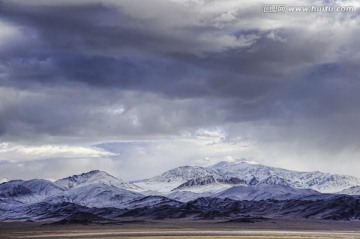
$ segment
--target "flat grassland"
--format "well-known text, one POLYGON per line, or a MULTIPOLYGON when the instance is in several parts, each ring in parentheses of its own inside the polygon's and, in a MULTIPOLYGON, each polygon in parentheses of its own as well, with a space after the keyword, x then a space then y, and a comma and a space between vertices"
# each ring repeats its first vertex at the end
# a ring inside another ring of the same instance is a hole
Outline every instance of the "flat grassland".
POLYGON ((23 238, 66 239, 83 238, 81 239, 100 238, 113 239, 117 238, 128 239, 205 239, 265 239, 307 239, 312 238, 317 239, 356 238, 360 239, 360 222, 355 222, 312 220, 288 220, 270 219, 253 223, 239 222, 205 221, 169 220, 153 221, 125 221, 114 223, 102 223, 82 225, 83 224, 73 224, 59 225, 39 223, 0 223, 0 239, 23 238))

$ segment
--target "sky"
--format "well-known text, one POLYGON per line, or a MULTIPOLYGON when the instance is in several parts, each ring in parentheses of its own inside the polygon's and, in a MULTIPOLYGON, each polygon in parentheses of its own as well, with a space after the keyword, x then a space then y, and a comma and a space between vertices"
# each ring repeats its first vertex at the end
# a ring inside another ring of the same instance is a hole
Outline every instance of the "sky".
POLYGON ((300 1, 290 0, 265 1, 245 0, 150 0, 145 1, 125 0, 2 0, 0 4, 0 178, 13 179, 47 178, 54 179, 98 169, 127 180, 148 178, 175 167, 183 165, 206 166, 221 161, 249 160, 272 166, 302 171, 318 171, 360 176, 360 44, 360 4, 356 1, 301 1, 301 6, 353 6, 354 12, 264 12, 264 4, 283 4, 287 7, 297 5, 300 1))

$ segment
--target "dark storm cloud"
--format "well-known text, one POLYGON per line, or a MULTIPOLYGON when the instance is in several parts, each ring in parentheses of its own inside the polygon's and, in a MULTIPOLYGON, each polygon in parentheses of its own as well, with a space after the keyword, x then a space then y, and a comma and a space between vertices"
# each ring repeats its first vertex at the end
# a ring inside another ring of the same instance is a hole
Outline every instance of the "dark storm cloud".
MULTIPOLYGON (((246 56, 250 54, 239 50, 234 54, 242 56, 237 58, 231 51, 209 54, 205 51, 212 51, 206 42, 202 42, 191 38, 215 29, 212 28, 200 29, 183 29, 180 36, 170 34, 158 29, 146 20, 132 18, 110 7, 106 7, 100 4, 73 6, 47 6, 41 7, 6 4, 2 11, 3 18, 13 23, 28 28, 38 37, 38 42, 28 45, 30 52, 26 50, 19 52, 15 56, 10 53, 3 58, 9 79, 47 83, 62 81, 79 81, 95 87, 116 87, 123 89, 149 91, 173 97, 191 97, 212 96, 249 98, 263 94, 265 88, 270 87, 276 83, 266 80, 250 79, 245 69, 252 71, 249 66, 253 66, 246 56), (114 50, 115 56, 110 52, 114 50), (138 51, 142 54, 139 58, 138 51), (196 30, 200 32, 190 32, 196 30)), ((260 72, 262 67, 255 70, 260 72)), ((254 33, 244 33, 250 35, 254 33)))
MULTIPOLYGON (((101 141, 107 138, 164 135, 176 134, 180 131, 237 122, 263 121, 276 125, 278 119, 288 127, 298 128, 295 118, 305 119, 316 128, 318 118, 335 116, 322 125, 321 135, 327 136, 335 124, 342 125, 350 133, 355 126, 348 127, 349 123, 358 118, 358 67, 355 53, 359 50, 353 40, 357 33, 346 22, 346 16, 339 21, 336 16, 308 16, 311 28, 294 20, 307 21, 300 17, 284 15, 264 15, 256 7, 247 13, 239 7, 231 19, 231 12, 208 13, 200 7, 190 8, 170 2, 158 2, 164 9, 156 9, 149 2, 142 6, 126 1, 110 2, 87 1, 76 3, 55 1, 51 3, 36 4, 23 1, 6 1, 1 7, 0 20, 19 30, 19 36, 0 49, 1 85, 5 87, 0 110, 0 133, 13 140, 26 139, 45 134, 44 141, 59 137, 77 137, 85 141, 89 138, 101 141), (340 113, 352 120, 340 120, 336 116, 340 113), (334 22, 344 23, 343 28, 338 28, 334 22), (246 27, 246 22, 251 23, 251 27, 246 27), (7 88, 15 90, 9 93, 7 88)), ((303 138, 312 138, 310 134, 303 138)))

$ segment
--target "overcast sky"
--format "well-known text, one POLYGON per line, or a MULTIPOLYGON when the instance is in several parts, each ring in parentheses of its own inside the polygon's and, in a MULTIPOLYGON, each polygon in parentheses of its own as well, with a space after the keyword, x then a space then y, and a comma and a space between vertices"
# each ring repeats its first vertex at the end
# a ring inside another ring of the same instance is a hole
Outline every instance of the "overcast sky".
MULTIPOLYGON (((271 1, 237 0, 52 0, 5 0, 0 3, 0 179, 59 178, 96 169, 104 170, 118 177, 129 180, 151 177, 165 170, 182 165, 208 165, 223 160, 251 160, 268 165, 303 171, 315 170, 360 176, 360 21, 358 1, 318 1, 302 0, 300 5, 354 6, 355 11, 343 13, 339 12, 305 13, 298 12, 262 13, 262 4, 271 1)), ((300 1, 278 0, 277 4, 296 5, 300 1)))

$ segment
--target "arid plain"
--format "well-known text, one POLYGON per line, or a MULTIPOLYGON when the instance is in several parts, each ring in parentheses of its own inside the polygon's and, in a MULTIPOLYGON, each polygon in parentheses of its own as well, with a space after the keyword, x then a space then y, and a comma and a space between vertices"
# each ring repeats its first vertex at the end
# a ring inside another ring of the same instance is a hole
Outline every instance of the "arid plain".
POLYGON ((155 221, 124 221, 115 223, 79 224, 59 225, 39 223, 4 223, 0 224, 0 238, 4 239, 19 238, 57 238, 61 239, 70 238, 106 238, 111 239, 120 238, 173 239, 171 238, 181 239, 185 238, 198 239, 208 238, 219 239, 252 238, 256 239, 269 238, 289 238, 293 239, 304 238, 316 238, 320 239, 324 238, 360 238, 360 223, 356 222, 313 220, 288 220, 270 219, 251 223, 245 222, 238 223, 219 221, 187 221, 177 220, 155 221))

